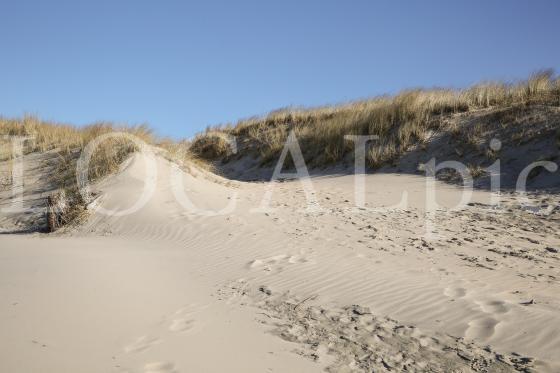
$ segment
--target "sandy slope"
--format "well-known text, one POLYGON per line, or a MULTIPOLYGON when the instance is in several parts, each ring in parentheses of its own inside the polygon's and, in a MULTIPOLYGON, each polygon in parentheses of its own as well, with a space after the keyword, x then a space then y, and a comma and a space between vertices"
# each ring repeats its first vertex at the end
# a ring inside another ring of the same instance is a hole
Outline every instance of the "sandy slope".
MULTIPOLYGON (((392 175, 367 175, 367 209, 353 208, 354 179, 350 176, 313 179, 317 209, 306 211, 304 193, 299 182, 278 183, 272 196, 273 211, 255 212, 266 190, 266 184, 232 183, 200 172, 178 173, 188 197, 199 208, 218 210, 235 200, 237 208, 225 215, 200 214, 179 203, 174 193, 173 164, 159 157, 156 191, 145 207, 130 216, 112 217, 96 214, 80 229, 57 237, 0 235, 0 328, 7 345, 0 350, 0 371, 19 372, 193 372, 334 371, 408 370, 413 371, 505 371, 518 370, 557 371, 560 367, 560 313, 558 253, 560 246, 558 209, 522 208, 507 195, 499 212, 488 205, 489 193, 475 192, 472 205, 461 211, 440 210, 434 219, 435 239, 425 240, 425 181, 420 177, 392 175), (404 190, 408 191, 408 207, 396 209, 378 209, 398 203, 404 190)), ((99 184, 102 197, 99 203, 108 209, 131 207, 143 189, 144 169, 141 159, 136 157, 122 173, 99 184)), ((442 206, 452 207, 460 199, 460 189, 438 183, 438 200, 442 206)), ((554 196, 537 196, 541 205, 559 206, 554 196)))

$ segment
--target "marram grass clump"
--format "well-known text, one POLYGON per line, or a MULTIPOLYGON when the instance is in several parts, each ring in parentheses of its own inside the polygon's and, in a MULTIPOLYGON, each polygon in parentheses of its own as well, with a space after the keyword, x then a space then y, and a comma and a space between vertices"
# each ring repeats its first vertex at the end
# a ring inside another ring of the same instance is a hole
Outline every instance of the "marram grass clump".
MULTIPOLYGON (((87 201, 83 200, 78 190, 76 175, 76 167, 77 161, 87 145, 93 140, 108 133, 124 132, 132 135, 149 144, 155 144, 155 139, 150 129, 146 126, 119 126, 105 122, 82 127, 43 121, 33 116, 27 116, 21 119, 10 119, 0 118, 0 135, 3 139, 3 154, 8 162, 11 161, 10 139, 5 136, 16 136, 29 138, 24 142, 23 153, 27 154, 37 152, 50 152, 49 162, 52 170, 48 176, 52 191, 45 204, 47 208, 47 229, 51 231, 81 220, 87 207, 87 201)), ((121 137, 109 137, 104 141, 100 143, 93 154, 88 169, 88 180, 94 181, 118 170, 120 164, 134 152, 138 150, 136 144, 121 137)), ((2 180, 7 184, 9 180, 2 180)))

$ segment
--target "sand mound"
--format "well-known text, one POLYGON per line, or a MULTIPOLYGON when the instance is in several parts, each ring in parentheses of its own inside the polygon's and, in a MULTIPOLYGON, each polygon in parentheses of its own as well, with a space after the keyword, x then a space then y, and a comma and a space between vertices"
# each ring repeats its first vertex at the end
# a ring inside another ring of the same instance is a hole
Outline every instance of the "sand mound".
MULTIPOLYGON (((425 181, 422 177, 393 174, 366 176, 367 191, 365 208, 357 209, 353 203, 354 179, 350 176, 313 179, 315 209, 308 210, 300 182, 276 183, 271 200, 272 211, 256 212, 267 191, 267 184, 231 183, 193 169, 188 173, 158 155, 155 159, 157 174, 151 186, 143 157, 135 156, 120 173, 96 185, 97 206, 112 212, 132 209, 147 189, 151 196, 141 208, 130 214, 95 212, 84 226, 63 236, 0 236, 0 292, 6 301, 0 309, 0 327, 12 342, 0 352, 1 371, 102 372, 277 371, 357 371, 413 369, 492 371, 528 370, 557 371, 560 366, 560 304, 557 262, 559 211, 538 214, 519 205, 507 194, 499 213, 489 205, 489 193, 475 191, 471 205, 460 211, 450 209, 460 199, 461 189, 437 183, 437 195, 441 208, 433 218, 434 238, 426 239, 425 181), (397 208, 386 208, 398 204, 404 191, 408 191, 408 203, 397 208)), ((542 206, 559 204, 555 196, 541 195, 532 198, 542 206)))

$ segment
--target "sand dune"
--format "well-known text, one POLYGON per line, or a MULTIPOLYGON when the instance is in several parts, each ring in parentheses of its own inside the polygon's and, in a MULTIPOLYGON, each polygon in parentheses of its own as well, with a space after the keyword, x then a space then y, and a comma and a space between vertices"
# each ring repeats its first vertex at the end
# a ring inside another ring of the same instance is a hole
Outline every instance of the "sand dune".
MULTIPOLYGON (((558 206, 558 197, 540 194, 530 197, 544 209, 521 207, 511 194, 502 195, 502 209, 491 208, 489 192, 475 191, 468 207, 458 211, 451 209, 461 199, 461 188, 437 183, 437 196, 441 209, 431 216, 433 238, 426 239, 426 183, 422 177, 393 174, 366 175, 366 207, 354 208, 354 178, 350 176, 313 178, 315 204, 308 210, 300 182, 276 183, 268 211, 256 211, 267 191, 268 184, 232 182, 195 169, 186 172, 158 155, 154 193, 142 209, 127 216, 109 216, 96 212, 83 226, 57 235, 0 236, 0 295, 0 327, 7 342, 0 352, 0 370, 8 372, 162 372, 365 371, 560 371, 560 293, 558 261, 560 213, 544 206, 558 206), (400 203, 403 191, 408 193, 407 207, 386 208, 400 203)), ((120 173, 96 185, 99 206, 107 210, 128 209, 141 197, 146 177, 142 158, 136 155, 120 173)))

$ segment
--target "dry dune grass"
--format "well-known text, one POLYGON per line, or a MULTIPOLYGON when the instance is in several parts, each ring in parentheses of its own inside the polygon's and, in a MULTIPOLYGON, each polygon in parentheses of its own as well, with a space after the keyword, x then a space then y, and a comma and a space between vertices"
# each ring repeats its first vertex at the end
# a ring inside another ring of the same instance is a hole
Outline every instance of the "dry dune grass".
MULTIPOLYGON (((10 163, 12 162, 12 149, 10 140, 4 136, 19 136, 31 138, 24 143, 24 154, 36 152, 49 152, 53 155, 48 161, 54 170, 48 177, 54 193, 49 198, 48 207, 50 220, 57 223, 48 230, 80 221, 85 214, 88 201, 83 201, 78 189, 76 175, 77 161, 88 144, 102 136, 119 132, 129 134, 149 145, 153 145, 163 150, 167 158, 181 164, 193 162, 199 166, 209 170, 210 165, 190 152, 188 142, 157 138, 147 125, 133 126, 122 126, 107 122, 101 122, 82 127, 52 122, 43 121, 33 116, 26 116, 21 119, 0 118, 0 160, 8 166, 1 169, 1 186, 7 188, 11 185, 10 163)), ((96 148, 89 163, 88 176, 89 181, 95 181, 118 170, 123 161, 138 149, 138 145, 125 137, 107 136, 96 148)))
POLYGON ((380 139, 375 145, 369 147, 368 158, 370 166, 377 167, 392 160, 412 147, 424 143, 433 131, 461 131, 444 120, 449 115, 494 107, 505 108, 532 105, 549 105, 560 106, 560 80, 554 78, 552 71, 543 71, 534 74, 527 80, 517 83, 492 82, 479 84, 464 90, 438 89, 420 89, 404 91, 394 96, 384 96, 337 106, 330 106, 311 109, 286 109, 273 112, 264 117, 240 121, 235 126, 229 125, 210 128, 195 138, 192 145, 192 152, 199 157, 209 160, 227 159, 230 151, 227 142, 217 134, 221 133, 235 136, 245 142, 239 152, 256 152, 264 165, 278 157, 290 131, 294 131, 299 141, 306 161, 312 166, 322 166, 338 162, 353 150, 353 143, 344 139, 344 135, 377 135, 380 139))
MULTIPOLYGON (((99 136, 110 133, 119 132, 129 133, 148 143, 153 143, 154 139, 150 130, 146 125, 131 127, 119 126, 106 122, 102 122, 82 127, 78 127, 70 125, 44 121, 32 116, 26 116, 21 119, 12 119, 0 118, 0 136, 20 136, 29 138, 24 147, 24 153, 54 151, 63 157, 69 154, 81 152, 87 144, 99 136)), ((100 177, 115 166, 114 160, 118 160, 120 152, 130 147, 129 142, 118 138, 111 138, 99 145, 98 151, 94 157, 91 177, 100 177)), ((3 146, 3 155, 10 156, 12 151, 3 146)), ((4 143, 8 143, 8 139, 4 139, 4 143)))
MULTIPOLYGON (((209 128, 190 142, 156 138, 147 126, 119 126, 106 121, 83 127, 44 121, 32 116, 15 119, 0 118, 0 159, 7 165, 0 176, 1 187, 10 187, 11 150, 4 136, 28 136, 33 138, 25 143, 24 153, 52 151, 55 171, 50 175, 53 190, 60 190, 68 201, 65 205, 73 207, 66 212, 64 223, 75 221, 85 210, 86 202, 81 200, 76 183, 76 161, 88 143, 102 135, 115 132, 124 132, 135 136, 147 143, 163 148, 169 158, 180 163, 193 162, 204 168, 210 168, 208 160, 227 160, 232 153, 227 137, 237 137, 240 155, 250 154, 258 156, 262 165, 269 164, 278 157, 290 132, 294 131, 300 143, 306 162, 314 168, 338 162, 355 149, 353 143, 345 139, 345 135, 377 135, 380 139, 368 148, 368 161, 370 166, 377 167, 392 161, 411 148, 425 143, 433 132, 443 130, 465 137, 467 143, 477 143, 476 132, 467 133, 453 122, 445 120, 449 115, 487 108, 520 108, 530 105, 560 106, 560 80, 553 77, 552 71, 543 71, 535 74, 525 81, 513 84, 492 82, 480 84, 464 90, 436 89, 420 89, 404 91, 394 96, 383 96, 336 106, 328 106, 310 109, 283 109, 271 112, 266 116, 242 120, 236 124, 209 128)), ((111 137, 98 146, 91 160, 88 175, 90 180, 98 179, 117 170, 122 162, 138 147, 125 138, 111 137)), ((505 115, 511 115, 515 110, 504 110, 505 115)))
MULTIPOLYGON (((77 160, 87 144, 103 135, 118 132, 122 132, 133 135, 148 144, 154 144, 154 138, 151 131, 147 126, 129 127, 118 127, 108 123, 99 123, 79 129, 74 129, 77 133, 77 143, 63 144, 57 155, 54 183, 59 189, 59 193, 55 197, 56 205, 66 207, 59 215, 56 221, 61 225, 66 225, 80 221, 85 214, 88 201, 84 201, 78 189, 76 178, 76 168, 77 160), (59 199, 65 199, 70 202, 60 204, 59 199)), ((88 171, 88 180, 95 181, 118 170, 120 165, 133 153, 138 150, 138 145, 122 137, 107 137, 104 141, 99 143, 90 161, 88 171)), ((49 225, 49 230, 56 228, 49 225)))
MULTIPOLYGON (((118 132, 124 132, 133 135, 147 143, 152 144, 156 141, 150 129, 146 126, 127 127, 105 122, 82 127, 42 121, 34 116, 26 116, 22 119, 10 119, 0 118, 0 136, 21 136, 31 138, 24 143, 24 153, 52 151, 53 157, 49 161, 55 170, 48 177, 52 188, 56 191, 50 200, 57 200, 58 210, 64 205, 63 211, 57 211, 57 226, 64 225, 77 221, 84 214, 87 201, 83 201, 78 190, 76 178, 76 166, 78 158, 87 145, 93 140, 103 135, 118 132)), ((94 181, 117 170, 120 164, 132 153, 137 150, 137 145, 122 137, 108 137, 105 141, 101 142, 93 154, 89 164, 88 175, 89 179, 94 181)), ((11 162, 12 154, 8 139, 4 138, 2 146, 4 160, 11 162)), ((3 183, 9 184, 9 180, 3 178, 3 183)), ((3 176, 10 175, 9 169, 3 176)), ((48 227, 52 230, 56 227, 48 227)))
POLYGON ((194 164, 199 168, 209 171, 214 172, 215 170, 213 166, 198 155, 193 153, 191 150, 191 143, 187 140, 181 140, 177 141, 169 138, 164 138, 156 142, 156 146, 162 150, 165 158, 187 168, 194 164))

